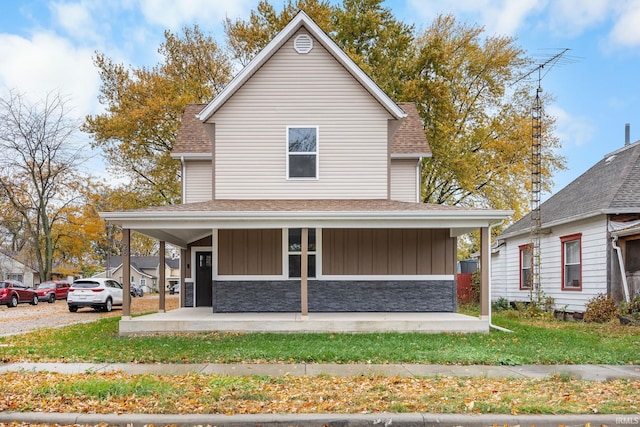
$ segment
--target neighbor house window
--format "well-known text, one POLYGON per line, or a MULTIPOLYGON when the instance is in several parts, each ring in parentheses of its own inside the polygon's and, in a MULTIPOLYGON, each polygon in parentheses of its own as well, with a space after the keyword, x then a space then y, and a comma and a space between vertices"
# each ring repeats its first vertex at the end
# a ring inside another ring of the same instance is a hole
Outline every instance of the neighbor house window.
POLYGON ((21 282, 23 282, 23 274, 17 273, 10 273, 6 275, 6 278, 9 280, 13 280, 21 282))
MULTIPOLYGON (((301 278, 302 240, 302 229, 288 229, 288 244, 289 278, 301 278)), ((311 227, 308 231, 308 261, 307 278, 316 278, 316 230, 311 227)))
POLYGON ((287 178, 318 178, 318 127, 287 127, 287 178))
POLYGON ((146 286, 146 279, 141 279, 140 281, 140 285, 142 286, 146 286))
POLYGON ((520 258, 520 290, 527 290, 532 289, 533 281, 532 271, 533 251, 531 243, 526 245, 519 246, 520 258))
POLYGON ((562 275, 562 290, 581 290, 582 286, 581 273, 581 233, 569 236, 561 237, 562 251, 562 264, 563 268, 562 275))

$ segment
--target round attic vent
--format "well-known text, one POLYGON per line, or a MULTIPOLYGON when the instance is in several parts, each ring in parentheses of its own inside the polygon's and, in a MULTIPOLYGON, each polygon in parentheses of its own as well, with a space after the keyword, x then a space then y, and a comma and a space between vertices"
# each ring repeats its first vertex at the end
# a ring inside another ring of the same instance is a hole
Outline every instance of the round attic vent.
POLYGON ((307 34, 299 34, 294 40, 294 49, 300 54, 304 54, 308 53, 312 50, 313 46, 313 39, 307 34))

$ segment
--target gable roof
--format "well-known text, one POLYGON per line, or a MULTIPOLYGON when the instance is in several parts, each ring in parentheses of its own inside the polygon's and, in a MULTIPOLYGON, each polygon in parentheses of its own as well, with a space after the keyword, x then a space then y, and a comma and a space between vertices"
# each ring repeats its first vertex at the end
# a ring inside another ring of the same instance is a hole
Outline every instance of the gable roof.
POLYGON ((220 94, 199 113, 198 118, 204 122, 210 117, 248 80, 252 77, 255 72, 277 52, 279 48, 293 36, 303 26, 318 41, 394 118, 399 119, 406 117, 405 113, 398 105, 394 103, 384 91, 361 69, 348 56, 302 9, 250 62, 246 67, 242 69, 230 83, 224 88, 220 94))
POLYGON ((201 103, 195 103, 186 105, 181 122, 172 150, 172 155, 196 154, 212 154, 212 146, 211 141, 206 134, 203 124, 197 118, 197 116, 207 104, 201 103))
MULTIPOLYGON (((142 270, 156 269, 159 262, 159 256, 131 256, 130 259, 131 267, 134 268, 142 274, 146 274, 142 270)), ((110 269, 118 269, 122 264, 122 256, 110 256, 110 269)), ((173 269, 177 269, 179 266, 179 259, 165 258, 165 264, 173 269)))
POLYGON ((18 253, 9 251, 0 248, 0 260, 8 261, 15 264, 19 264, 23 268, 27 269, 32 272, 36 273, 39 271, 34 268, 28 265, 18 259, 18 253))
MULTIPOLYGON (((207 104, 199 103, 186 105, 181 124, 174 143, 171 156, 175 158, 185 157, 194 158, 211 158, 212 152, 212 144, 205 131, 204 126, 197 116, 207 104)), ((431 157, 431 150, 425 135, 423 125, 416 106, 413 102, 402 102, 398 104, 407 115, 394 135, 391 142, 391 156, 395 158, 410 157, 431 157)))
MULTIPOLYGON (((572 182, 551 197, 540 206, 542 228, 603 214, 613 214, 636 213, 640 212, 640 140, 609 154, 572 182)), ((531 213, 523 218, 504 231, 501 237, 505 238, 529 232, 531 224, 531 213)))

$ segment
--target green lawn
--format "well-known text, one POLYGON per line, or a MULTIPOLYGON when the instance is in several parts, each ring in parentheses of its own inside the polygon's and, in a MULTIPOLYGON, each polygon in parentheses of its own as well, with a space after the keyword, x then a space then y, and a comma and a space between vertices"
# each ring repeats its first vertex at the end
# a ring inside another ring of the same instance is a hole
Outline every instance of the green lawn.
POLYGON ((515 331, 508 333, 493 330, 488 334, 424 334, 408 333, 344 334, 263 334, 210 333, 164 336, 119 337, 117 333, 118 318, 109 318, 90 323, 8 337, 0 337, 0 354, 3 362, 27 361, 182 363, 282 362, 349 363, 353 362, 380 363, 486 364, 501 365, 534 364, 640 364, 640 328, 613 324, 573 323, 553 321, 532 321, 496 315, 493 323, 515 331))

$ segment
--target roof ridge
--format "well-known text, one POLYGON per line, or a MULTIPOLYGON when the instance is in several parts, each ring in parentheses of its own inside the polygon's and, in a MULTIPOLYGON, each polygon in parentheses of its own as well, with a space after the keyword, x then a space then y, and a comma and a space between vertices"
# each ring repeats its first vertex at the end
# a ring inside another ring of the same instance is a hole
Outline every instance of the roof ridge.
POLYGON ((633 147, 634 151, 630 155, 630 159, 626 163, 624 167, 621 172, 620 177, 617 188, 613 191, 610 192, 610 198, 606 206, 610 208, 613 202, 617 200, 617 196, 629 177, 629 176, 635 167, 640 157, 640 149, 637 148, 640 147, 640 144, 635 143, 625 147, 622 149, 616 151, 610 155, 605 157, 610 157, 616 155, 621 152, 632 147, 633 147))
POLYGON ((640 140, 639 140, 632 143, 624 145, 624 146, 604 155, 603 158, 605 159, 614 155, 616 155, 620 153, 629 149, 635 148, 636 146, 640 145, 640 140))

